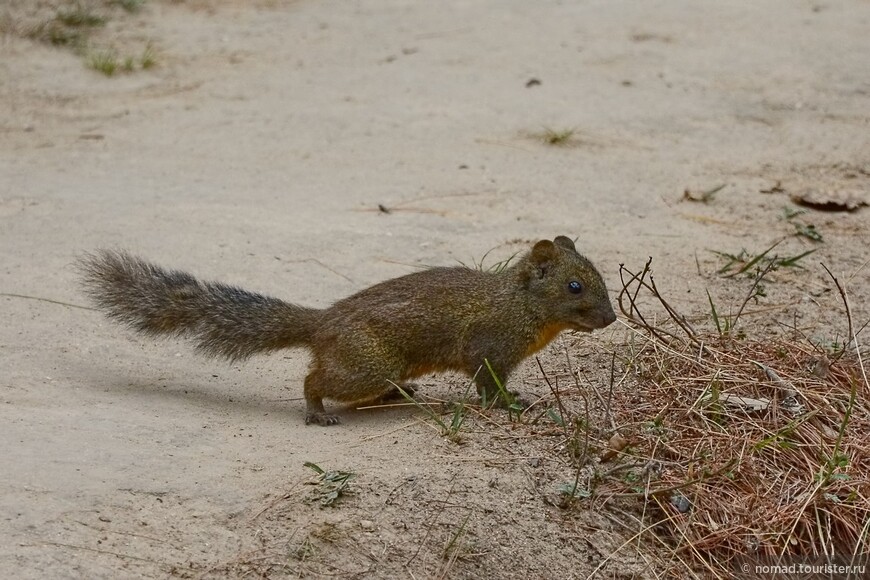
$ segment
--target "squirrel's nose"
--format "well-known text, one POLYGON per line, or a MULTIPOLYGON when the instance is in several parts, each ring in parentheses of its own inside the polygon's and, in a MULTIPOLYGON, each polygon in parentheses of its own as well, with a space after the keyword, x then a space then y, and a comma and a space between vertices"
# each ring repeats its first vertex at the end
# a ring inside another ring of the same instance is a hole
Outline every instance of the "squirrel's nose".
POLYGON ((617 318, 615 313, 612 309, 602 315, 602 322, 601 329, 615 322, 617 318))

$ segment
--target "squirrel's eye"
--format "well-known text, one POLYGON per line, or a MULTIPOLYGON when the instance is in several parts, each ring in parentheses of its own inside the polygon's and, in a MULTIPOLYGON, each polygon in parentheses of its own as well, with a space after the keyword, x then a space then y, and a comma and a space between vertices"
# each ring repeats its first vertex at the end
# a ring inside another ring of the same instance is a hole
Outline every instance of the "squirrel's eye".
POLYGON ((581 283, 577 281, 572 281, 568 283, 568 290, 573 294, 578 294, 583 291, 583 287, 581 283))

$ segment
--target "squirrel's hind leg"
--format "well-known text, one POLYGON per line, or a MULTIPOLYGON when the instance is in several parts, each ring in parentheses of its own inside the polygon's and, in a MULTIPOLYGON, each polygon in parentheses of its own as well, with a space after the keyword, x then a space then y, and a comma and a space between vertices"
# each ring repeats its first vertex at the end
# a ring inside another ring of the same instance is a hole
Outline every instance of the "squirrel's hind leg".
POLYGON ((365 373, 364 369, 343 369, 336 361, 326 360, 324 364, 316 364, 304 381, 304 394, 306 401, 306 424, 314 423, 326 426, 340 423, 339 416, 326 413, 323 404, 323 397, 345 403, 355 403, 365 401, 375 401, 395 390, 390 381, 374 373, 365 373))
POLYGON ((312 371, 306 378, 304 384, 304 395, 306 402, 306 412, 305 421, 306 425, 314 423, 323 426, 335 425, 340 423, 340 418, 336 415, 326 413, 323 403, 323 397, 326 393, 323 392, 323 371, 318 369, 312 371))

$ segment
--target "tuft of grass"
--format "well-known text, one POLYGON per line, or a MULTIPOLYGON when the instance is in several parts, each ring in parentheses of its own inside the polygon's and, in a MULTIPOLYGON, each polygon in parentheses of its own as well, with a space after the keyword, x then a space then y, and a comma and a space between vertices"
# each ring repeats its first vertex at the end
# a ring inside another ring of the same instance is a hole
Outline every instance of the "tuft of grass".
POLYGON ((471 267, 462 261, 458 261, 461 266, 483 272, 500 273, 506 270, 512 262, 520 253, 519 250, 507 258, 489 265, 485 264, 487 258, 492 251, 496 249, 495 247, 488 250, 484 254, 479 260, 472 259, 471 267))
POLYGON ((460 443, 462 439, 461 429, 467 417, 467 407, 466 403, 471 386, 474 381, 473 377, 467 387, 462 399, 454 404, 449 423, 444 421, 430 406, 419 402, 397 384, 391 383, 407 401, 425 414, 439 426, 442 435, 452 442, 456 443, 460 443))
POLYGON ((337 471, 327 471, 312 462, 305 462, 304 466, 314 471, 318 475, 317 479, 319 487, 315 494, 315 498, 319 500, 321 507, 327 507, 333 505, 345 492, 349 483, 355 476, 353 472, 337 471))
MULTIPOLYGON (((406 400, 426 415, 439 427, 441 435, 456 443, 461 443, 462 439, 461 431, 468 414, 469 407, 467 403, 472 386, 475 382, 477 376, 485 367, 492 377, 498 389, 497 400, 504 401, 509 414, 509 421, 518 420, 525 410, 524 406, 518 401, 516 396, 505 388, 502 382, 496 374, 488 359, 484 359, 484 365, 480 367, 469 382, 461 399, 453 405, 449 421, 445 421, 430 405, 419 402, 404 389, 396 383, 390 383, 406 400)), ((485 391, 481 399, 481 407, 485 409, 497 401, 487 401, 485 391)))
POLYGON ((80 48, 85 42, 94 28, 101 27, 106 24, 106 18, 87 5, 77 2, 65 8, 58 8, 52 17, 25 32, 25 36, 35 40, 46 41, 56 46, 70 46, 80 48))
POLYGON ((109 76, 113 76, 120 71, 132 72, 138 68, 147 69, 156 65, 156 55, 152 46, 148 44, 140 55, 120 58, 111 49, 95 50, 93 39, 98 35, 96 31, 106 25, 110 17, 119 15, 118 7, 128 13, 138 12, 144 4, 146 0, 64 0, 50 3, 56 6, 46 19, 17 26, 10 16, 5 18, 0 14, 0 32, 4 31, 37 41, 49 43, 55 46, 68 48, 84 58, 86 66, 109 76))
POLYGON ((111 4, 118 6, 130 13, 135 13, 141 10, 145 3, 145 0, 112 0, 111 4))
POLYGON ((783 210, 783 218, 795 228, 794 236, 802 237, 815 242, 823 242, 823 235, 816 229, 815 225, 798 218, 802 215, 807 213, 806 210, 797 209, 786 207, 783 210))
POLYGON ((559 130, 545 127, 543 132, 538 136, 545 144, 553 146, 564 146, 573 142, 576 133, 576 129, 570 128, 559 130))
POLYGON ((113 50, 108 49, 92 52, 86 58, 86 63, 88 67, 103 74, 108 77, 112 77, 117 72, 120 65, 118 54, 113 50))
POLYGON ((78 30, 68 28, 61 25, 49 25, 42 31, 31 36, 37 37, 44 36, 52 45, 59 46, 79 46, 83 41, 84 35, 78 30))
POLYGON ((816 251, 815 248, 796 255, 780 257, 776 254, 770 255, 771 251, 779 245, 783 240, 781 239, 759 254, 751 254, 745 248, 736 254, 712 250, 711 252, 723 259, 725 263, 716 273, 724 277, 729 278, 748 272, 755 266, 776 268, 783 267, 790 267, 803 268, 797 262, 816 251))
POLYGON ((459 554, 460 545, 459 543, 465 534, 467 525, 472 513, 473 512, 469 511, 459 527, 458 527, 445 546, 442 552, 442 559, 451 561, 456 559, 459 554))
POLYGON ((708 289, 706 292, 709 301, 711 312, 711 316, 719 335, 722 336, 730 331, 730 321, 726 319, 720 322, 719 316, 712 297, 708 289))
MULTIPOLYGON (((514 394, 506 389, 502 381, 497 375, 488 359, 484 358, 484 363, 489 373, 497 387, 499 394, 499 398, 505 405, 508 411, 510 420, 513 420, 515 415, 518 420, 525 408, 519 402, 514 394)), ((481 401, 484 407, 496 402, 481 401)))
POLYGON ((104 26, 107 21, 105 17, 98 13, 91 7, 78 1, 72 7, 65 9, 59 9, 55 16, 55 20, 69 27, 84 27, 82 28, 104 26))
POLYGON ((156 54, 153 47, 149 42, 145 48, 139 59, 139 63, 142 69, 145 70, 152 68, 156 65, 156 54))
MULTIPOLYGON (((766 296, 766 290, 762 280, 769 274, 775 271, 777 266, 775 261, 770 261, 763 268, 759 266, 756 270, 753 283, 738 310, 733 316, 723 316, 719 314, 709 290, 706 291, 710 307, 712 319, 720 337, 724 337, 731 334, 744 310, 748 303, 753 300, 757 303, 758 299, 766 296)), ((738 334, 738 338, 742 338, 742 334, 738 334)))
POLYGON ((806 238, 816 242, 823 242, 823 235, 817 230, 813 224, 806 224, 794 223, 792 224, 795 228, 795 235, 797 236, 806 238))
POLYGON ((110 48, 106 49, 89 51, 85 52, 86 65, 90 68, 111 77, 119 72, 132 73, 139 68, 143 70, 151 68, 156 65, 156 59, 154 50, 149 43, 138 58, 131 55, 121 57, 115 50, 110 48))
POLYGON ((805 252, 792 256, 784 257, 780 258, 775 256, 771 263, 778 267, 794 267, 803 268, 797 262, 807 256, 815 252, 817 249, 812 249, 805 252))

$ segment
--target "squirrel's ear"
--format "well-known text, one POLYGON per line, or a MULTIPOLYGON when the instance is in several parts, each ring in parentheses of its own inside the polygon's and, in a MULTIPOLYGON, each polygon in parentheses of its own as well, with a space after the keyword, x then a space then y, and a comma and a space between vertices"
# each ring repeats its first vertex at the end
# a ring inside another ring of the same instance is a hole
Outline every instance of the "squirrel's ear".
POLYGON ((536 268, 539 278, 543 278, 554 260, 558 257, 558 250, 553 242, 546 240, 541 240, 535 244, 531 252, 531 262, 536 268))
POLYGON ((549 240, 542 240, 537 242, 533 248, 531 254, 532 261, 536 264, 540 264, 555 259, 558 255, 558 251, 554 243, 549 240))
POLYGON ((565 236, 561 235, 554 238, 554 243, 559 246, 575 253, 577 252, 574 242, 569 238, 565 236))

